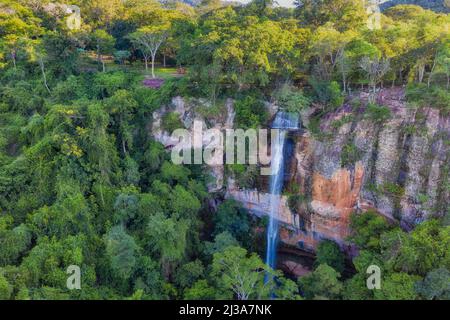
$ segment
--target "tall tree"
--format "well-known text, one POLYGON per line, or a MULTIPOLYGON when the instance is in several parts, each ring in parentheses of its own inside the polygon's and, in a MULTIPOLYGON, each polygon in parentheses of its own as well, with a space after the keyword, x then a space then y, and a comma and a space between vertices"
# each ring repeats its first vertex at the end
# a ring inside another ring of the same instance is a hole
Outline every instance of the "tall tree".
POLYGON ((148 70, 148 58, 152 59, 151 60, 151 73, 153 78, 155 78, 155 73, 154 68, 156 55, 160 47, 168 37, 169 33, 169 26, 167 23, 166 25, 152 26, 148 26, 139 28, 136 32, 129 35, 130 39, 134 46, 141 51, 144 57, 145 65, 145 69, 148 70))
POLYGON ((101 63, 103 72, 104 72, 106 71, 104 59, 103 55, 112 54, 114 47, 115 39, 109 34, 104 30, 100 29, 96 29, 92 35, 92 39, 93 45, 95 48, 97 55, 98 62, 101 63))

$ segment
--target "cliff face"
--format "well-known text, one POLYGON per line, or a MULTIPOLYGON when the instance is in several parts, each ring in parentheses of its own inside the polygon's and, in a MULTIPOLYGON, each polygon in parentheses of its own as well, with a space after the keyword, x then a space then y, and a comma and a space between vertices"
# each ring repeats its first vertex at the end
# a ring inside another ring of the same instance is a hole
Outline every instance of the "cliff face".
MULTIPOLYGON (((347 249, 345 241, 350 232, 349 221, 351 213, 372 209, 392 221, 399 221, 403 228, 410 229, 428 217, 447 215, 450 202, 449 181, 450 151, 450 118, 430 107, 412 108, 405 103, 403 89, 384 89, 378 93, 377 103, 387 107, 391 114, 389 119, 379 121, 369 116, 366 106, 368 97, 363 93, 353 99, 360 102, 360 107, 355 107, 348 104, 320 119, 319 128, 319 137, 307 130, 295 139, 295 150, 289 168, 290 179, 287 188, 293 190, 298 189, 304 200, 292 211, 287 204, 287 196, 282 197, 279 210, 279 218, 285 228, 280 236, 284 242, 312 251, 321 239, 333 239, 347 249)), ((250 210, 259 214, 268 208, 268 195, 254 190, 241 190, 231 183, 227 193, 228 197, 235 198, 250 210)), ((308 125, 309 116, 304 114, 301 119, 308 125)))
MULTIPOLYGON (((414 108, 407 106, 402 88, 380 90, 377 97, 377 103, 390 109, 390 117, 383 119, 373 117, 367 108, 367 94, 362 93, 334 112, 322 117, 314 134, 306 128, 301 135, 294 136, 294 153, 288 164, 286 190, 298 190, 304 200, 295 208, 289 208, 287 195, 280 198, 279 219, 285 229, 280 233, 283 241, 301 248, 313 250, 321 239, 333 239, 346 248, 345 240, 349 233, 349 222, 351 213, 372 209, 392 221, 399 221, 403 228, 410 229, 425 219, 449 214, 450 194, 450 117, 431 107, 414 108)), ((234 113, 232 100, 227 100, 223 111, 213 119, 207 119, 197 111, 201 101, 187 102, 179 97, 173 99, 172 104, 155 112, 151 130, 154 137, 169 148, 175 143, 161 127, 161 119, 165 112, 177 112, 185 128, 191 128, 194 119, 201 120, 205 129, 213 127, 221 130, 233 127, 234 113)), ((268 214, 270 206, 270 195, 257 190, 243 190, 230 179, 225 183, 223 165, 210 168, 214 181, 209 188, 211 192, 223 191, 226 197, 236 199, 252 212, 258 215, 268 214)), ((308 114, 302 114, 302 120, 308 128, 315 110, 311 108, 308 114)), ((275 107, 267 106, 272 112, 275 107)))
MULTIPOLYGON (((174 138, 171 133, 166 130, 163 126, 163 119, 164 115, 170 112, 177 114, 181 125, 190 132, 189 139, 192 139, 192 132, 194 121, 199 121, 202 125, 202 147, 207 145, 211 142, 206 134, 206 130, 213 128, 222 131, 233 128, 235 115, 233 102, 231 99, 227 99, 222 107, 215 116, 210 116, 209 110, 213 108, 207 101, 196 99, 187 100, 178 96, 173 98, 170 104, 162 107, 154 112, 152 116, 152 122, 150 125, 151 136, 157 141, 163 144, 165 148, 170 149, 179 143, 179 140, 174 138)), ((208 191, 213 192, 219 191, 223 188, 224 180, 224 165, 209 166, 212 181, 208 186, 208 191)), ((193 145, 185 145, 189 149, 193 145)))
MULTIPOLYGON (((438 110, 431 108, 414 109, 407 106, 403 98, 405 93, 399 89, 390 89, 379 92, 377 99, 378 104, 388 107, 391 112, 391 119, 377 123, 364 114, 364 107, 354 112, 349 104, 321 119, 320 126, 321 138, 313 137, 309 131, 297 140, 294 161, 295 173, 290 184, 297 184, 308 200, 307 209, 298 208, 299 219, 304 221, 304 231, 292 232, 283 239, 288 243, 313 248, 321 238, 333 239, 342 244, 349 233, 349 215, 354 211, 373 209, 390 220, 399 220, 404 228, 408 229, 430 217, 448 214, 449 197, 450 133, 450 118, 440 114, 438 110)), ((364 106, 367 98, 363 93, 360 98, 364 106)))

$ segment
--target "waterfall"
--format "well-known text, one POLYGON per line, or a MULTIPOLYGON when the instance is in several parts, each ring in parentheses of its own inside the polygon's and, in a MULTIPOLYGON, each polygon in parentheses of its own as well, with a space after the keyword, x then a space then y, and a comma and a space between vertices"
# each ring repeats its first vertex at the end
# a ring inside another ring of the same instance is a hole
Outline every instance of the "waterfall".
POLYGON ((271 165, 270 190, 271 198, 270 202, 269 223, 267 230, 267 239, 266 264, 275 270, 276 264, 276 252, 278 233, 278 217, 281 193, 283 187, 284 173, 284 152, 286 141, 286 135, 289 130, 298 130, 298 115, 294 113, 278 112, 272 125, 272 129, 279 129, 276 139, 272 140, 273 145, 272 146, 271 165))

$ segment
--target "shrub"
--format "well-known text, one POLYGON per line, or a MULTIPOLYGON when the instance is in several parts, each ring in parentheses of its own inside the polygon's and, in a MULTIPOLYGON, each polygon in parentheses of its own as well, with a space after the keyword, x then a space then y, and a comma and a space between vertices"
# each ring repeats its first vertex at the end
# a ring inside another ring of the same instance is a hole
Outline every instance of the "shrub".
POLYGON ((417 106, 429 106, 440 109, 446 114, 450 114, 450 92, 444 88, 437 86, 428 87, 426 84, 408 84, 406 91, 406 97, 407 101, 417 106))
POLYGON ((341 166, 345 166, 353 164, 360 159, 361 153, 361 152, 356 146, 354 143, 349 143, 345 145, 344 144, 341 155, 341 166))
POLYGON ((298 209, 303 203, 307 202, 307 198, 302 194, 299 193, 299 191, 297 191, 292 194, 289 194, 288 197, 288 205, 290 210, 295 213, 298 213, 298 209))
POLYGON ((298 90, 295 88, 285 84, 279 90, 275 92, 274 96, 277 101, 282 109, 288 112, 298 112, 303 109, 309 106, 311 102, 309 98, 304 95, 302 91, 298 90))
POLYGON ((366 117, 371 120, 377 123, 381 123, 391 118, 391 112, 389 108, 384 106, 380 106, 372 103, 369 103, 366 108, 366 117))
POLYGON ((323 240, 318 244, 316 254, 316 259, 315 263, 317 266, 323 264, 327 264, 340 273, 344 272, 345 264, 345 259, 344 255, 341 251, 339 246, 336 242, 329 240, 323 240))
POLYGON ((324 109, 327 111, 332 111, 343 104, 344 100, 344 96, 341 91, 340 85, 335 81, 328 82, 324 81, 319 81, 315 79, 311 79, 310 82, 311 87, 312 87, 315 98, 315 100, 324 105, 324 109))
POLYGON ((86 84, 90 82, 91 78, 90 80, 87 76, 78 76, 70 75, 64 82, 59 82, 52 92, 52 96, 55 101, 59 103, 67 103, 70 101, 80 99, 84 97, 87 97, 88 93, 86 89, 86 84))
POLYGON ((261 126, 265 122, 268 120, 268 114, 266 109, 262 101, 252 96, 247 96, 244 98, 236 101, 235 105, 236 119, 236 127, 244 129, 253 128, 257 128, 261 126))
POLYGON ((352 115, 346 115, 344 116, 338 120, 336 120, 331 123, 331 127, 334 129, 338 129, 342 126, 347 123, 353 122, 354 118, 354 116, 352 115))
POLYGON ((118 50, 114 52, 114 54, 115 62, 119 64, 124 64, 125 60, 129 59, 131 55, 130 51, 126 50, 118 50))
POLYGON ((253 165, 235 164, 227 165, 227 169, 233 174, 235 180, 239 187, 247 189, 254 188, 258 174, 258 170, 257 166, 253 165))
POLYGON ((162 118, 162 125, 163 129, 169 132, 173 132, 175 130, 180 128, 184 128, 184 127, 179 117, 179 114, 175 112, 167 112, 162 118))
POLYGON ((123 72, 106 72, 104 73, 96 73, 94 80, 94 89, 95 95, 101 98, 105 98, 110 96, 114 94, 114 92, 120 89, 127 89, 129 82, 125 73, 123 72))

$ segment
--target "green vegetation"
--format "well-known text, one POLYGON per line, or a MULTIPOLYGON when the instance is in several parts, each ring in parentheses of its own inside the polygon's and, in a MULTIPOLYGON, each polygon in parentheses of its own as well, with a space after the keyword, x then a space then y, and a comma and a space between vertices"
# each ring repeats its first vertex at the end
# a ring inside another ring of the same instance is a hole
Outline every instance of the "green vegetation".
POLYGON ((328 240, 325 240, 320 242, 317 248, 316 255, 316 264, 318 265, 322 264, 326 264, 334 269, 340 273, 344 272, 345 262, 345 258, 339 247, 339 245, 332 241, 328 240))
MULTIPOLYGON (((149 133, 154 111, 169 104, 176 95, 198 99, 210 107, 197 110, 209 121, 223 115, 226 98, 235 99, 235 126, 243 129, 266 127, 269 121, 268 101, 276 103, 285 111, 311 113, 308 129, 317 137, 327 137, 320 125, 321 119, 342 106, 348 94, 361 89, 370 92, 370 100, 381 85, 407 86, 407 98, 412 105, 431 106, 449 113, 449 16, 411 6, 397 6, 384 12, 381 30, 368 30, 366 11, 360 0, 301 1, 305 4, 294 9, 278 8, 270 1, 252 1, 248 5, 234 6, 216 1, 204 1, 195 8, 179 2, 135 1, 72 1, 81 8, 82 20, 79 30, 67 26, 66 6, 43 1, 2 0, 0 9, 0 299, 270 299, 324 299, 444 299, 449 297, 448 279, 450 266, 448 214, 446 224, 439 220, 428 220, 407 233, 372 212, 354 215, 351 224, 353 234, 349 240, 358 246, 360 254, 352 260, 357 273, 347 276, 342 252, 335 243, 324 241, 318 246, 317 261, 313 272, 295 281, 264 265, 261 232, 264 222, 257 222, 236 202, 223 199, 223 192, 209 193, 207 171, 199 165, 176 166, 170 160, 170 154, 149 133), (377 263, 383 271, 383 289, 374 293, 365 288, 366 267, 377 263), (66 285, 70 265, 80 266, 83 290, 69 290, 66 285)), ((259 167, 231 164, 226 169, 240 187, 252 188, 257 185, 259 167)), ((392 116, 388 108, 369 103, 365 115, 370 122, 383 123, 392 116)), ((168 112, 162 116, 162 127, 170 132, 182 126, 178 113, 168 112)), ((352 144, 347 144, 342 151, 342 166, 357 162, 360 151, 352 144)), ((386 184, 377 189, 399 199, 404 193, 403 187, 386 184)), ((308 201, 295 190, 289 197, 289 206, 297 210, 308 201)), ((335 128, 354 119, 348 116, 333 124, 335 128)))
POLYGON ((359 160, 360 160, 361 155, 361 151, 358 149, 354 143, 348 143, 343 146, 343 148, 341 154, 341 165, 344 166, 353 165, 359 160))
POLYGON ((344 298, 353 299, 417 299, 421 298, 428 299, 448 299, 448 283, 439 281, 447 279, 450 260, 450 254, 448 247, 450 240, 450 228, 438 220, 429 220, 418 226, 409 234, 394 225, 390 225, 380 216, 372 212, 361 214, 353 214, 352 219, 353 235, 349 240, 357 244, 361 251, 353 261, 358 273, 351 278, 345 281, 346 286, 344 298), (363 288, 366 278, 364 274, 368 265, 376 265, 381 268, 383 276, 381 290, 371 291, 363 288))
POLYGON ((235 105, 236 119, 236 127, 244 129, 253 128, 257 128, 263 126, 268 119, 268 115, 264 105, 262 101, 252 96, 247 96, 244 98, 236 101, 235 105))
POLYGON ((369 103, 366 108, 365 115, 367 118, 376 123, 383 123, 389 119, 391 118, 391 112, 389 108, 384 106, 379 106, 375 104, 371 103, 369 103))
POLYGON ((431 88, 424 84, 411 84, 407 86, 406 96, 408 101, 414 105, 419 106, 430 106, 441 109, 446 115, 450 114, 450 93, 448 89, 436 86, 432 86, 431 88))
POLYGON ((352 115, 346 115, 344 116, 338 120, 333 121, 331 125, 333 129, 338 129, 344 125, 345 124, 353 122, 354 118, 354 116, 352 115))
POLYGON ((171 133, 172 132, 177 129, 184 128, 184 127, 180 119, 179 120, 180 115, 178 113, 174 112, 168 112, 163 115, 162 122, 162 128, 171 133))
POLYGON ((309 107, 311 102, 309 98, 302 92, 288 85, 289 84, 284 84, 279 90, 275 92, 274 96, 278 103, 281 108, 288 112, 298 112, 309 107))

